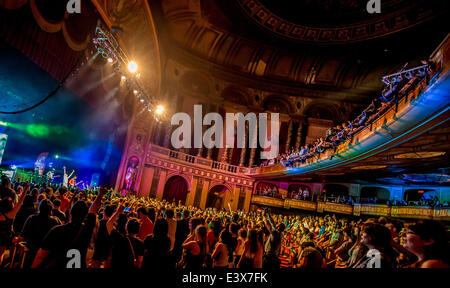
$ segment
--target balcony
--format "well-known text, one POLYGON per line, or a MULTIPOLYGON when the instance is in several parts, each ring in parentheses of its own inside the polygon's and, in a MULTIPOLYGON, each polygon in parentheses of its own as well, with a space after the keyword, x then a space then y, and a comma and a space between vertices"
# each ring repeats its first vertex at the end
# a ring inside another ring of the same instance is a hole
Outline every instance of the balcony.
POLYGON ((151 158, 158 158, 171 160, 171 162, 185 164, 218 172, 226 174, 248 178, 247 176, 249 168, 232 165, 227 163, 214 161, 210 159, 205 158, 191 155, 177 151, 171 150, 151 143, 150 152, 147 156, 147 161, 145 162, 150 162, 151 158))
POLYGON ((412 206, 391 206, 376 204, 352 204, 354 205, 341 204, 330 202, 315 202, 292 199, 280 199, 271 197, 256 195, 252 195, 251 204, 255 205, 259 205, 277 208, 294 209, 298 210, 322 213, 337 213, 346 215, 361 216, 361 215, 378 217, 382 216, 386 217, 401 218, 428 219, 446 221, 450 220, 450 208, 435 208, 412 206))
POLYGON ((264 167, 250 169, 248 175, 257 178, 266 178, 288 176, 323 171, 345 166, 352 163, 363 160, 395 147, 434 128, 443 123, 450 117, 450 98, 449 94, 450 88, 450 78, 448 51, 450 44, 450 40, 448 37, 431 57, 441 69, 427 80, 423 79, 407 94, 394 105, 389 108, 369 125, 357 132, 350 140, 319 155, 308 159, 302 164, 298 163, 292 167, 285 167, 280 163, 264 167))

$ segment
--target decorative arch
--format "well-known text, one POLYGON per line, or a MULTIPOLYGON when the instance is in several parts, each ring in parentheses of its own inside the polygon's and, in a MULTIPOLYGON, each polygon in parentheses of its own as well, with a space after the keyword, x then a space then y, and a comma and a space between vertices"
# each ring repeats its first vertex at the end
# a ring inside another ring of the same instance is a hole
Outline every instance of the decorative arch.
POLYGON ((256 188, 256 192, 258 195, 265 196, 269 196, 278 198, 282 198, 281 193, 280 195, 279 189, 277 185, 269 182, 261 181, 257 183, 256 188))
POLYGON ((268 111, 272 112, 281 113, 291 114, 293 111, 291 103, 289 101, 278 96, 270 96, 263 100, 261 107, 262 106, 264 111, 268 111))
POLYGON ((164 186, 163 199, 164 199, 170 202, 176 202, 176 203, 180 202, 184 205, 186 202, 187 195, 189 191, 188 190, 188 183, 184 177, 178 175, 174 175, 167 180, 164 186))
POLYGON ((221 95, 224 100, 227 101, 245 106, 251 105, 251 101, 252 102, 248 93, 237 87, 233 86, 228 86, 222 91, 221 95))
POLYGON ((347 186, 340 184, 325 184, 322 191, 328 197, 336 197, 340 196, 341 197, 343 196, 348 197, 349 195, 349 189, 347 186))
POLYGON ((367 202, 366 200, 373 198, 376 198, 377 200, 388 201, 390 198, 390 191, 387 189, 382 187, 370 186, 366 186, 361 188, 360 195, 360 201, 363 202, 367 202))
MULTIPOLYGON (((307 190, 309 191, 309 195, 312 196, 313 192, 312 194, 313 189, 312 189, 311 185, 302 183, 293 183, 288 186, 288 198, 295 198, 300 195, 299 194, 300 189, 302 191, 307 190)), ((302 193, 303 194, 299 196, 301 196, 304 194, 302 193)))
POLYGON ((226 209, 227 209, 227 203, 229 203, 232 198, 232 194, 233 190, 232 189, 231 190, 229 185, 223 184, 219 184, 211 187, 208 192, 206 204, 205 208, 216 208, 217 210, 226 209))
POLYGON ((234 192, 234 191, 233 187, 229 184, 226 182, 212 181, 209 190, 210 190, 215 186, 222 185, 226 187, 231 193, 232 196, 234 192))
POLYGON ((304 107, 303 114, 307 117, 316 118, 320 119, 331 120, 336 123, 340 121, 341 119, 339 110, 338 106, 334 103, 326 102, 319 102, 315 101, 311 103, 310 103, 304 107))
POLYGON ((182 174, 178 173, 175 171, 169 171, 167 176, 167 180, 168 179, 172 177, 177 176, 181 177, 185 179, 188 186, 188 191, 189 193, 192 189, 192 177, 186 174, 182 174))
POLYGON ((195 71, 188 71, 181 75, 179 83, 180 83, 181 88, 192 93, 198 93, 206 96, 210 94, 212 90, 210 83, 212 83, 208 76, 201 72, 195 71))
POLYGON ((434 189, 430 189, 417 188, 413 189, 409 189, 404 192, 404 200, 408 202, 411 201, 418 201, 422 199, 422 197, 426 198, 427 199, 432 199, 439 196, 439 192, 434 189))

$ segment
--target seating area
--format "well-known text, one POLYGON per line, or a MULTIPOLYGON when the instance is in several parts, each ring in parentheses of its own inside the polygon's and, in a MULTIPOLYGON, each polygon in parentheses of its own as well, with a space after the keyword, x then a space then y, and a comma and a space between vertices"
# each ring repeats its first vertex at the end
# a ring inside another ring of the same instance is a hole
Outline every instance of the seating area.
POLYGON ((423 81, 426 83, 439 71, 437 64, 430 61, 423 61, 424 65, 410 70, 402 76, 401 73, 384 84, 387 84, 381 95, 377 97, 371 102, 369 106, 362 111, 359 116, 342 124, 328 129, 324 137, 317 139, 314 143, 305 145, 298 150, 291 149, 290 154, 280 154, 277 158, 265 161, 260 165, 262 167, 279 163, 286 167, 296 167, 303 164, 309 159, 316 157, 320 157, 320 155, 330 150, 335 149, 340 145, 349 141, 360 131, 374 123, 378 117, 382 115, 390 108, 398 104, 401 99, 405 97, 416 87, 423 81))

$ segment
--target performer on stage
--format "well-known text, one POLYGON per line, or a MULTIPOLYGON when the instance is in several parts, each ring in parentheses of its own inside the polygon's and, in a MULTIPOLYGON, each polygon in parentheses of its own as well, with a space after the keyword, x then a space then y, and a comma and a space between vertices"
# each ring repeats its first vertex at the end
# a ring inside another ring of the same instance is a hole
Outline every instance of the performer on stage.
POLYGON ((66 167, 64 166, 63 165, 64 174, 63 181, 63 185, 64 187, 68 187, 69 182, 69 178, 73 175, 74 171, 73 169, 71 173, 69 174, 71 175, 67 175, 66 171, 66 167))

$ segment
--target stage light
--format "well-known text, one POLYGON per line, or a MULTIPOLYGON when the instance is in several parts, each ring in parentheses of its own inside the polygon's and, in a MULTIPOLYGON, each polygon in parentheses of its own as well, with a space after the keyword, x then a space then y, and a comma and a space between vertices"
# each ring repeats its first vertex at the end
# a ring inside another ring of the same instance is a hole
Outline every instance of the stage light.
POLYGON ((131 73, 135 73, 136 72, 138 68, 136 62, 132 61, 130 61, 128 65, 128 69, 131 73))
POLYGON ((0 121, 0 126, 8 126, 8 123, 3 121, 0 121))
POLYGON ((17 166, 13 164, 10 166, 11 169, 16 170, 17 168, 17 166))
POLYGON ((123 81, 126 80, 126 76, 122 75, 121 78, 123 81))
POLYGON ((156 108, 156 111, 155 111, 157 115, 161 115, 164 111, 164 107, 162 105, 158 105, 156 108))
POLYGON ((113 59, 112 58, 108 58, 107 62, 108 61, 110 63, 114 62, 113 61, 113 59))
POLYGON ((55 158, 58 159, 59 157, 58 153, 57 155, 56 153, 55 158))

